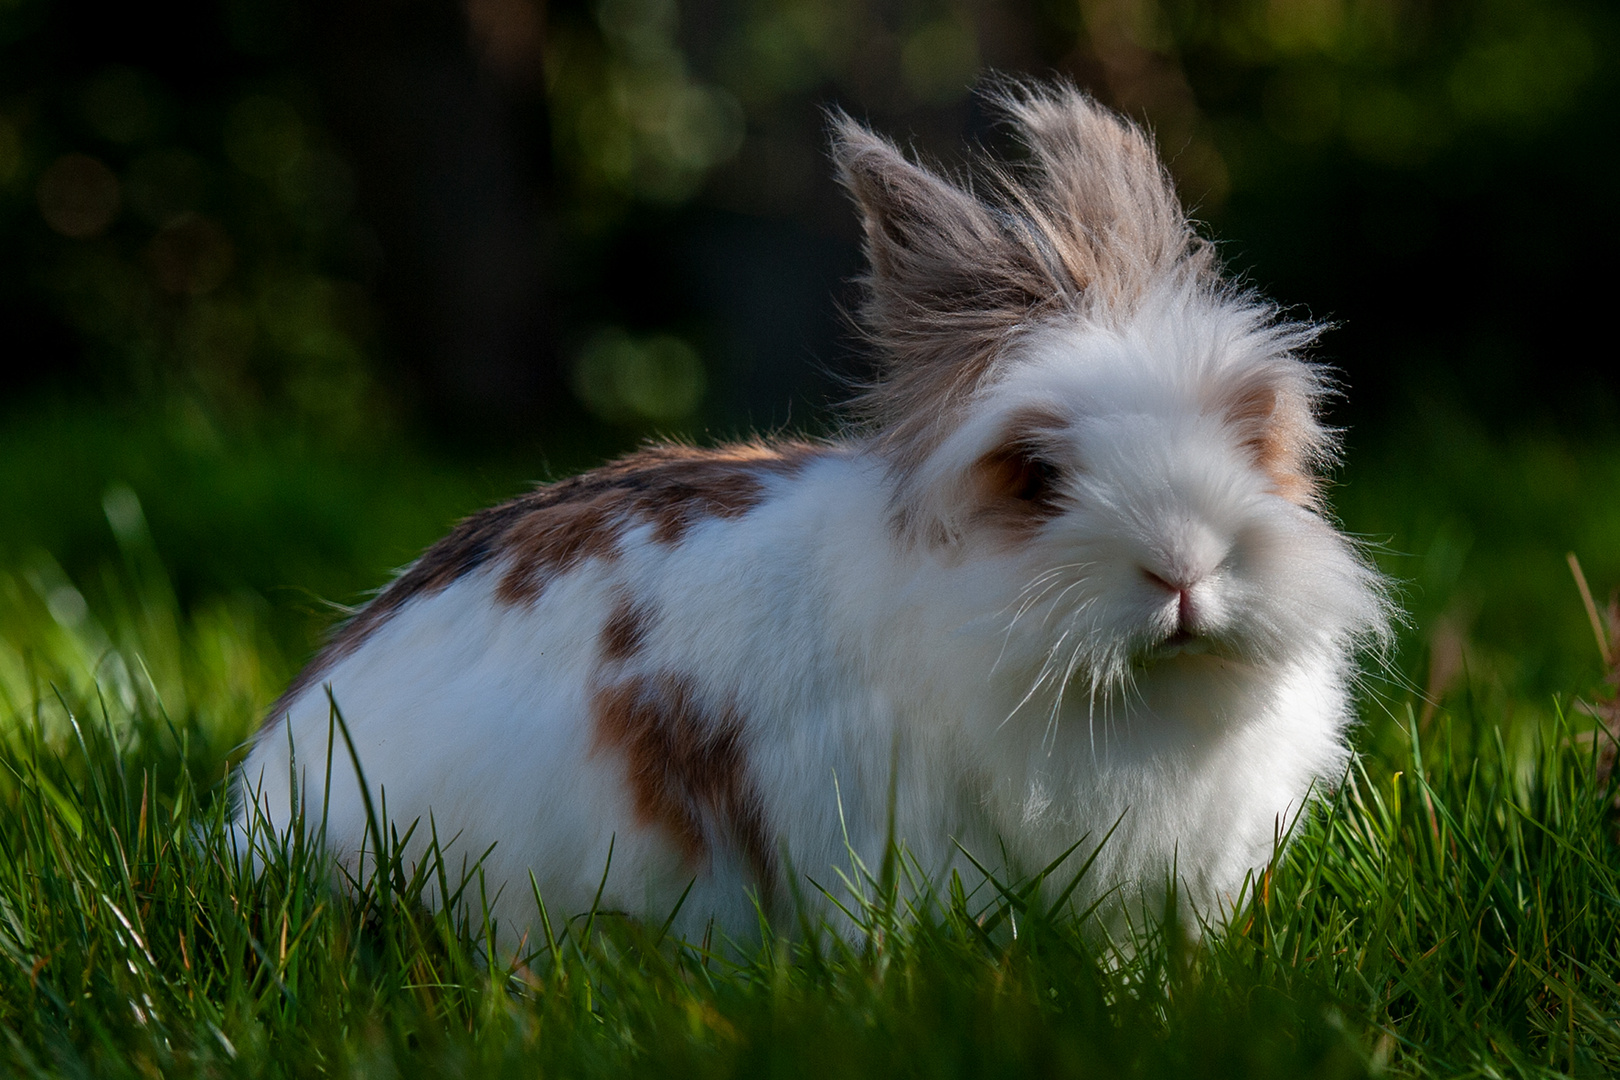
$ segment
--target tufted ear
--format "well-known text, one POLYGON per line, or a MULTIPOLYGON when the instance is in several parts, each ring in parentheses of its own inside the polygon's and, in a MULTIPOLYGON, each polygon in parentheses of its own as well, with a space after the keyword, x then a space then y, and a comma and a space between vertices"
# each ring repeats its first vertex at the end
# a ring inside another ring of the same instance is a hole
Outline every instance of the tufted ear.
POLYGON ((1005 227, 1006 212, 990 207, 967 190, 904 158, 899 149, 840 112, 832 116, 833 155, 841 179, 861 212, 868 268, 860 314, 862 327, 875 346, 882 366, 876 383, 858 404, 904 467, 907 459, 924 453, 948 425, 955 406, 981 383, 1008 338, 1038 310, 1060 302, 1063 291, 1037 255, 1005 227))
POLYGON ((1123 317, 1165 277, 1215 278, 1214 254, 1191 227, 1150 140, 1141 130, 1071 87, 1003 83, 989 97, 1027 147, 1029 160, 1017 166, 978 162, 989 200, 911 161, 888 142, 839 111, 831 115, 832 150, 840 178, 861 210, 868 267, 859 319, 882 364, 877 380, 855 404, 902 475, 912 472, 958 419, 957 407, 985 382, 998 358, 1024 328, 1060 309, 1104 322, 1123 317))
POLYGON ((1081 284, 1093 310, 1111 307, 1125 310, 1162 275, 1186 269, 1198 275, 1213 271, 1213 253, 1191 228, 1169 176, 1163 167, 1148 134, 1070 86, 1028 86, 1009 81, 991 95, 991 102, 1009 119, 1029 150, 1031 170, 1007 188, 1007 196, 1069 278, 1081 284))

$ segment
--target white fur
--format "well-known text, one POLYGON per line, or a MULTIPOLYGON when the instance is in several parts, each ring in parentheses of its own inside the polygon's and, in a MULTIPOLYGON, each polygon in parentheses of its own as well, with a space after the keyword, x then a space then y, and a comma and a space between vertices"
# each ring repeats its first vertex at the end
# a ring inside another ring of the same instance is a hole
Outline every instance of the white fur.
MULTIPOLYGON (((874 869, 883 858, 892 761, 896 770, 895 836, 936 880, 956 868, 973 880, 957 841, 988 863, 1029 872, 1089 833, 1093 842, 1122 822, 1094 867, 1091 889, 1158 890, 1173 864, 1192 907, 1217 919, 1316 786, 1335 782, 1345 766, 1355 649, 1382 632, 1387 614, 1375 571, 1323 517, 1276 495, 1209 398, 1245 371, 1270 369, 1309 383, 1316 378, 1248 302, 1173 279, 1116 325, 1070 316, 1025 335, 976 392, 961 423, 903 483, 865 440, 844 440, 796 472, 766 476, 769 496, 744 516, 701 520, 676 544, 659 543, 646 523, 627 528, 616 559, 592 559, 551 582, 531 606, 499 602, 493 588, 506 566, 494 563, 407 604, 326 674, 373 791, 401 832, 418 819, 417 855, 432 821, 456 861, 495 847, 483 864, 497 917, 510 928, 535 924, 531 871, 553 916, 589 908, 614 845, 601 904, 662 921, 695 877, 676 931, 700 935, 711 916, 726 933, 747 936, 757 923, 750 866, 721 843, 693 867, 667 834, 633 814, 621 758, 593 744, 588 702, 604 619, 623 590, 660 614, 628 670, 683 672, 705 693, 736 701, 750 775, 770 834, 801 877, 832 887, 849 845, 874 869), (1051 449, 1072 502, 1033 536, 1014 543, 974 525, 964 511, 967 470, 1004 435, 1007 417, 1034 403, 1066 417, 1051 449), (1191 575, 1200 636, 1194 648, 1164 649, 1177 605, 1142 572, 1191 575), (893 524, 899 498, 939 521, 942 540, 907 539, 893 524)), ((290 748, 312 821, 323 805, 330 718, 324 686, 298 695, 242 767, 244 830, 253 807, 282 830, 291 819, 290 748)), ((325 841, 350 865, 366 839, 364 808, 342 739, 337 740, 325 841)))

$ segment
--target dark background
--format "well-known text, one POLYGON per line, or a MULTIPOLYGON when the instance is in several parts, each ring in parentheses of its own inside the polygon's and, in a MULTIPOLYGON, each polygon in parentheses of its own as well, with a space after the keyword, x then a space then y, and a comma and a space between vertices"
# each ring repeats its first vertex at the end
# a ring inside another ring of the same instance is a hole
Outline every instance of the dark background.
POLYGON ((609 443, 650 431, 816 423, 839 375, 860 368, 837 310, 857 265, 853 218, 824 161, 822 108, 837 103, 935 160, 961 161, 966 139, 999 144, 971 89, 985 69, 1068 77, 1153 127, 1185 193, 1235 269, 1287 307, 1337 324, 1323 349, 1348 386, 1343 419, 1360 424, 1404 423, 1411 408, 1460 410, 1499 426, 1608 422, 1617 378, 1603 327, 1612 293, 1616 17, 1604 2, 1305 0, 852 3, 847 0, 609 0, 596 4, 526 0, 228 0, 141 5, 2 0, 0 13, 0 299, 7 362, 0 407, 14 411, 45 395, 186 395, 225 417, 258 415, 320 430, 398 428, 437 440, 520 442, 607 426, 609 443), (625 397, 624 380, 656 385, 625 397))
MULTIPOLYGON (((973 89, 988 71, 1070 79, 1153 129, 1183 193, 1235 272, 1296 314, 1331 322, 1319 355, 1339 369, 1349 465, 1333 496, 1346 526, 1374 541, 1422 635, 1443 634, 1540 693, 1568 686, 1594 663, 1563 552, 1581 552, 1600 596, 1620 580, 1620 459, 1612 337, 1618 10, 1609 0, 907 0, 323 0, 182 0, 154 6, 0 0, 0 562, 48 594, 64 573, 83 587, 145 535, 186 608, 225 594, 273 631, 272 687, 336 617, 326 600, 357 601, 468 511, 662 433, 711 441, 749 430, 824 429, 843 383, 866 369, 841 314, 859 266, 855 218, 825 159, 825 109, 842 106, 930 160, 959 166, 971 145, 1010 149, 973 89)), ((1428 636, 1401 658, 1421 681, 1428 636)))

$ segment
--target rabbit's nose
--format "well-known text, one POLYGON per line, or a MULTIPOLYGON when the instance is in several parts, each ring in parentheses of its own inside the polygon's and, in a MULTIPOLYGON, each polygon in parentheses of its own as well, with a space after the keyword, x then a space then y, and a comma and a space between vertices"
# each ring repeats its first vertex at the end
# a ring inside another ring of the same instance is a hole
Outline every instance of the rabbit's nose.
POLYGON ((1184 640, 1196 635, 1195 625, 1198 613, 1194 603, 1193 590, 1199 579, 1194 575, 1173 573, 1168 576, 1142 566, 1142 574, 1153 585, 1176 598, 1177 603, 1176 624, 1173 640, 1184 640))

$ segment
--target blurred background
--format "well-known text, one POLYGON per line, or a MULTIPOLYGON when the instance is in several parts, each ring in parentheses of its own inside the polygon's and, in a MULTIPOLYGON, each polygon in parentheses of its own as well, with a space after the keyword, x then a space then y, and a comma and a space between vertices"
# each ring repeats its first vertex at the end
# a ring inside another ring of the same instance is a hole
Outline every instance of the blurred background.
POLYGON ((1414 616, 1395 666, 1419 685, 1491 687, 1532 700, 1592 679, 1599 659, 1563 553, 1578 550, 1601 600, 1620 577, 1619 364, 1604 324, 1612 311, 1619 9, 1609 0, 181 0, 156 5, 0 0, 0 638, 0 667, 25 674, 42 626, 86 636, 131 588, 160 589, 192 652, 208 652, 250 716, 313 648, 324 628, 464 513, 662 434, 714 440, 748 430, 825 430, 841 384, 866 366, 843 320, 858 262, 856 222, 825 161, 825 108, 839 105, 937 163, 960 164, 967 146, 1008 147, 974 88, 990 70, 1071 80, 1154 130, 1184 196, 1233 271, 1296 314, 1333 323, 1319 354, 1339 371, 1349 459, 1334 498, 1347 527, 1375 542, 1414 616))

